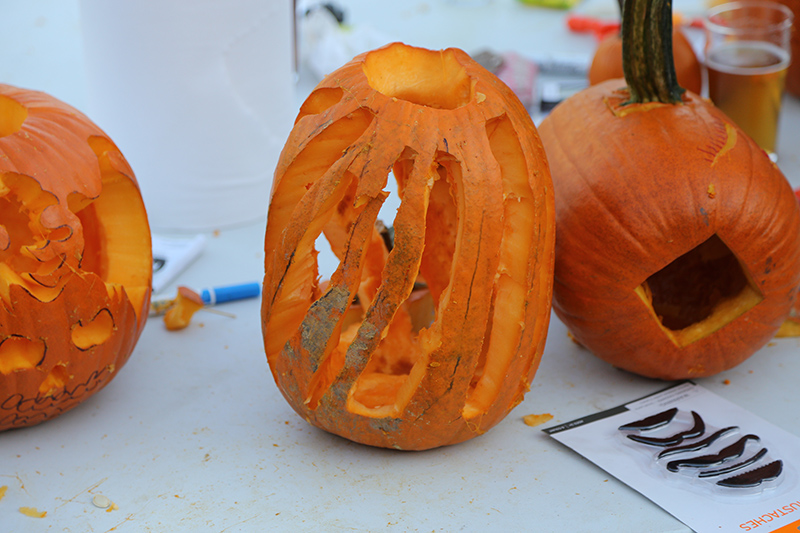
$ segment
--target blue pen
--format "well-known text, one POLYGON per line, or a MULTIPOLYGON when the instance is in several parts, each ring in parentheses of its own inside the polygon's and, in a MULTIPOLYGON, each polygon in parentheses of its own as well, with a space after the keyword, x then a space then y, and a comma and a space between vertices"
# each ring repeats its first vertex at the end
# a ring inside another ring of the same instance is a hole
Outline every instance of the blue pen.
MULTIPOLYGON (((205 306, 213 306, 222 303, 251 298, 258 297, 261 291, 261 285, 257 282, 251 282, 247 283, 237 284, 232 285, 206 288, 202 289, 198 292, 205 306)), ((174 299, 159 299, 151 302, 150 316, 163 315, 174 303, 174 299)))
POLYGON ((202 289, 199 293, 205 305, 215 305, 221 303, 238 300, 257 297, 260 295, 261 285, 255 282, 202 289))

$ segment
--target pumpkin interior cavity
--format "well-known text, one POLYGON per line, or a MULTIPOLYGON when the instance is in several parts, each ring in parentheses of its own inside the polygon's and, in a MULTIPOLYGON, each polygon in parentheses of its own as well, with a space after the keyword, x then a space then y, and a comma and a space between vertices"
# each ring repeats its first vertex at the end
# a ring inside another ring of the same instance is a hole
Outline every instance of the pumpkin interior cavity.
POLYGON ((651 310, 663 330, 674 344, 684 347, 713 333, 734 320, 759 303, 763 297, 740 262, 729 248, 716 234, 707 240, 650 276, 635 291, 651 310))
POLYGON ((451 50, 435 51, 417 49, 409 47, 390 47, 371 52, 367 55, 363 68, 369 84, 373 89, 385 95, 416 104, 439 109, 456 109, 470 102, 473 95, 473 81, 468 75, 451 50))
MULTIPOLYGON (((392 279, 391 264, 394 253, 403 253, 414 246, 408 239, 409 227, 420 224, 408 224, 411 219, 424 218, 423 227, 430 228, 432 208, 440 213, 455 213, 454 201, 449 193, 433 197, 432 190, 449 190, 457 186, 461 175, 452 172, 454 166, 444 162, 450 157, 439 152, 430 169, 416 166, 416 152, 407 148, 392 167, 401 202, 393 229, 397 247, 386 247, 387 241, 380 232, 382 221, 373 234, 373 243, 382 249, 380 253, 367 254, 372 263, 365 268, 377 270, 371 276, 381 283, 359 299, 378 306, 385 290, 384 283, 395 284, 400 294, 406 287, 406 298, 396 306, 396 310, 382 333, 382 338, 376 349, 370 354, 368 363, 348 393, 347 410, 364 416, 375 418, 400 415, 425 376, 431 344, 430 338, 437 335, 437 329, 427 330, 436 320, 441 291, 448 286, 454 243, 446 243, 438 250, 427 242, 428 231, 419 243, 420 257, 416 259, 417 271, 408 272, 412 277, 401 280, 392 279), (444 287, 427 285, 428 278, 435 279, 434 272, 445 277, 444 287), (410 214, 417 210, 425 210, 419 217, 410 214), (437 253, 435 258, 428 257, 428 253, 437 253), (415 292, 412 287, 421 288, 415 292)), ((456 236, 447 232, 448 225, 453 227, 452 223, 441 225, 441 241, 455 240, 456 236)), ((371 309, 367 309, 363 319, 368 319, 371 309)), ((415 236, 418 229, 409 229, 415 236)), ((415 260, 407 257, 413 266, 415 260)))
POLYGON ((73 208, 79 209, 76 214, 81 222, 84 239, 84 249, 81 266, 82 270, 97 274, 107 285, 111 294, 115 286, 123 286, 137 314, 142 310, 143 300, 148 293, 149 267, 152 263, 150 232, 142 230, 149 227, 145 208, 135 184, 114 168, 112 159, 117 150, 108 139, 101 137, 89 138, 89 144, 97 156, 100 167, 102 184, 101 194, 91 201, 70 199, 73 208))
MULTIPOLYGON (((461 164, 447 153, 438 152, 429 177, 425 218, 426 234, 417 282, 426 288, 415 292, 399 307, 365 369, 359 376, 348 398, 348 410, 369 417, 397 416, 405 407, 427 371, 436 371, 429 358, 443 325, 435 324, 440 301, 448 297, 454 259, 463 225, 459 223, 458 191, 464 188, 461 164)), ((462 414, 469 419, 479 416, 489 409, 497 397, 512 359, 518 351, 524 321, 526 288, 528 284, 528 263, 537 230, 532 223, 535 214, 533 193, 527 180, 518 177, 528 175, 524 157, 510 120, 501 117, 487 123, 487 136, 492 153, 499 166, 503 184, 503 245, 498 244, 499 259, 491 297, 492 303, 484 325, 484 339, 476 358, 462 414)), ((402 157, 392 167, 402 197, 414 170, 412 157, 402 157)), ((340 341, 350 344, 361 319, 355 318, 340 341)), ((389 249, 382 249, 373 266, 384 267, 389 249)), ((372 239, 376 246, 382 247, 383 241, 375 231, 372 239)))

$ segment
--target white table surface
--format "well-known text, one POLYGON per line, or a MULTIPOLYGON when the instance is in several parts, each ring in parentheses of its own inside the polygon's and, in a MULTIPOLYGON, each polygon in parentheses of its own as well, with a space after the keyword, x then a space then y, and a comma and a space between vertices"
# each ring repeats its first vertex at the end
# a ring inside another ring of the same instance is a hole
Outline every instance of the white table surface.
MULTIPOLYGON (((0 433, 0 486, 9 486, 0 504, 0 532, 357 531, 530 531, 545 532, 618 531, 687 532, 688 528, 656 505, 535 428, 522 423, 523 415, 552 413, 552 425, 615 406, 663 388, 666 384, 617 371, 569 341, 564 327, 554 316, 541 366, 526 399, 499 425, 483 436, 455 446, 424 452, 395 452, 361 446, 313 428, 295 414, 281 396, 270 375, 263 349, 258 299, 225 305, 236 319, 209 313, 197 314, 188 329, 168 333, 159 319, 149 321, 130 361, 108 387, 72 411, 39 426, 0 433), (92 506, 92 496, 103 493, 119 507, 109 512, 92 506), (22 505, 48 512, 43 519, 30 518, 17 511, 22 505)), ((523 7, 510 0, 494 0, 479 8, 438 0, 401 2, 342 1, 353 25, 370 25, 398 40, 429 47, 459 46, 470 52, 483 47, 525 53, 551 46, 573 54, 590 54, 592 38, 569 34, 563 23, 565 12, 523 7)), ((75 1, 39 0, 30 2, 4 2, 0 24, 0 81, 44 90, 82 109, 85 104, 79 11, 75 1)), ((769 344, 738 367, 697 383, 799 436, 800 419, 797 415, 800 339, 782 339, 769 344)), ((209 234, 206 252, 175 282, 193 287, 256 280, 263 278, 263 222, 209 234)), ((800 101, 787 98, 780 132, 781 167, 794 186, 800 185, 800 101)), ((594 0, 582 7, 600 12, 606 7, 594 0)))

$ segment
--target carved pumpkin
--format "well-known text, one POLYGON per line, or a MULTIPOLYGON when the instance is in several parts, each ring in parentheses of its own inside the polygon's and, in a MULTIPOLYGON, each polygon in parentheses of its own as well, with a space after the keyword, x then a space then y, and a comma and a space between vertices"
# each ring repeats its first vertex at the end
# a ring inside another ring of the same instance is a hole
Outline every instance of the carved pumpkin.
POLYGON ((761 149, 713 105, 690 92, 683 92, 676 83, 667 36, 671 34, 669 3, 664 0, 627 0, 623 20, 627 88, 620 88, 619 79, 593 86, 560 104, 538 128, 550 161, 556 195, 557 233, 554 310, 579 343, 613 365, 648 377, 674 379, 709 376, 739 364, 771 339, 789 313, 800 279, 800 210, 787 180, 761 149))
POLYGON ((145 324, 151 291, 152 261, 147 217, 133 172, 113 142, 85 116, 67 105, 43 93, 0 85, 0 430, 37 424, 72 408, 106 385, 126 362, 145 324))
POLYGON ((276 168, 265 238, 266 256, 262 316, 266 355, 277 385, 293 408, 312 424, 357 442, 383 447, 418 450, 459 442, 486 432, 520 402, 534 376, 544 346, 551 304, 554 227, 550 177, 545 155, 528 113, 509 89, 460 50, 431 51, 396 43, 361 55, 325 78, 304 102, 276 168), (393 221, 393 242, 381 235, 378 214, 387 196, 390 172, 394 177, 401 202, 393 221), (340 263, 328 282, 320 285, 314 242, 323 232, 340 263))

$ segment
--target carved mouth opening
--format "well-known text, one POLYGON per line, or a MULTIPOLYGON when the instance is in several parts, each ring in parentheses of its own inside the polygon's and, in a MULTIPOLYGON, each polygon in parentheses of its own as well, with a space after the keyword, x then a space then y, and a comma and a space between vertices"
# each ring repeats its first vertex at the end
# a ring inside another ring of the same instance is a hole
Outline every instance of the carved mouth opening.
POLYGON ((700 245, 679 257, 662 269, 648 277, 635 291, 649 308, 662 329, 676 346, 683 347, 708 336, 733 321, 760 302, 764 298, 741 263, 730 249, 718 236, 714 235, 700 245))

